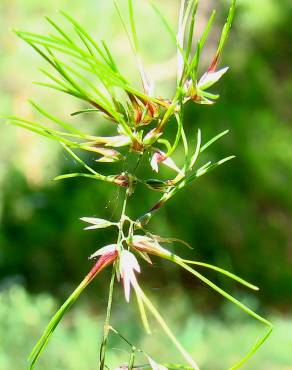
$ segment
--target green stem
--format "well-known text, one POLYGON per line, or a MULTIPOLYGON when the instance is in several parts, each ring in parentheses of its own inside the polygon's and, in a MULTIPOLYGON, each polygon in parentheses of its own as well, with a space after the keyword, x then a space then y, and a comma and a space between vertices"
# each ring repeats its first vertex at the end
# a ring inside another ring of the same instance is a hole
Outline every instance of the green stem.
POLYGON ((133 345, 131 352, 128 366, 128 370, 133 370, 134 366, 135 359, 136 355, 136 349, 133 345))
MULTIPOLYGON (((104 322, 103 335, 102 343, 100 349, 100 364, 99 369, 104 370, 105 366, 106 349, 107 345, 109 332, 110 328, 110 322, 112 307, 114 287, 116 268, 116 264, 114 264, 112 271, 109 289, 108 301, 107 306, 106 317, 104 322)), ((119 232, 117 244, 122 247, 123 233, 123 226, 125 219, 125 214, 128 197, 128 191, 126 191, 125 198, 123 203, 121 215, 119 225, 119 232)))
POLYGON ((109 326, 112 307, 113 295, 114 288, 115 274, 115 266, 114 264, 112 271, 110 283, 109 287, 109 291, 107 308, 105 322, 104 321, 103 337, 101 346, 100 351, 100 365, 99 370, 104 370, 105 364, 106 347, 107 345, 109 330, 109 326))

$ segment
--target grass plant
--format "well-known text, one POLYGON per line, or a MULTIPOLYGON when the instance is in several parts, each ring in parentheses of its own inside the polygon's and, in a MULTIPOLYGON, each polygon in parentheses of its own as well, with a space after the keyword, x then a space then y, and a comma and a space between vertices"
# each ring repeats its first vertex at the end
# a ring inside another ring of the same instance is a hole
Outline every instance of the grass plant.
POLYGON ((112 136, 98 136, 76 128, 69 120, 65 122, 31 100, 33 107, 45 118, 51 121, 52 125, 13 116, 6 117, 8 123, 24 128, 59 143, 69 155, 83 167, 83 172, 75 172, 58 175, 54 180, 65 180, 84 177, 97 181, 103 181, 123 189, 124 198, 119 220, 107 220, 90 216, 81 218, 86 224, 85 230, 112 228, 116 233, 116 242, 102 247, 91 255, 93 266, 87 275, 52 318, 30 355, 30 369, 33 369, 56 328, 63 317, 84 290, 106 267, 111 266, 112 272, 109 283, 108 298, 99 358, 99 370, 107 369, 108 335, 115 335, 129 344, 129 361, 122 369, 199 369, 199 365, 184 348, 139 283, 138 275, 141 271, 139 260, 143 259, 152 265, 152 258, 159 257, 177 265, 214 290, 253 318, 266 326, 267 331, 231 369, 238 369, 253 355, 273 331, 271 323, 215 284, 203 274, 204 270, 214 270, 255 291, 257 287, 230 272, 204 262, 187 260, 166 248, 165 244, 182 242, 176 239, 155 235, 148 229, 147 223, 179 192, 213 170, 233 159, 233 154, 213 162, 204 160, 204 152, 227 134, 228 130, 215 134, 213 138, 205 140, 199 128, 195 134, 184 126, 184 110, 187 103, 213 105, 220 96, 209 90, 227 73, 228 67, 218 69, 235 13, 236 0, 232 0, 230 8, 218 42, 218 46, 206 72, 201 75, 199 69, 201 58, 215 15, 213 11, 199 40, 194 40, 198 0, 181 0, 177 31, 174 31, 154 1, 148 1, 172 38, 177 57, 177 70, 176 87, 171 97, 157 97, 154 92, 153 85, 143 66, 140 50, 138 31, 133 0, 128 0, 128 18, 124 16, 118 1, 114 2, 123 27, 128 37, 136 62, 141 84, 139 89, 124 75, 105 41, 96 42, 86 30, 69 14, 60 12, 73 31, 69 33, 63 25, 47 17, 53 32, 46 36, 34 33, 15 30, 16 34, 36 51, 48 64, 49 69, 41 69, 47 80, 36 84, 52 89, 57 93, 67 94, 82 101, 87 108, 72 113, 71 117, 91 113, 93 122, 100 115, 108 124, 112 136), (130 301, 131 290, 136 297, 138 310, 146 333, 151 335, 151 327, 148 317, 152 316, 176 347, 186 364, 159 364, 148 354, 131 343, 111 325, 111 315, 114 296, 114 288, 118 281, 123 283, 126 303, 130 301), (156 202, 133 220, 127 214, 127 206, 138 186, 161 194, 156 202), (101 161, 110 167, 115 163, 120 165, 120 172, 107 175, 100 170, 101 161), (140 164, 146 157, 154 175, 151 179, 142 171, 140 164), (135 363, 137 353, 144 355, 146 365, 141 366, 135 363), (164 178, 160 173, 160 166, 169 167, 169 178, 164 178), (183 152, 183 163, 176 163, 174 158, 177 152, 183 152), (169 125, 175 125, 176 133, 173 138, 166 129, 169 125), (94 154, 94 159, 82 160, 84 151, 94 154), (135 165, 128 160, 130 154, 135 157, 135 165), (193 146, 194 136, 197 142, 193 146))

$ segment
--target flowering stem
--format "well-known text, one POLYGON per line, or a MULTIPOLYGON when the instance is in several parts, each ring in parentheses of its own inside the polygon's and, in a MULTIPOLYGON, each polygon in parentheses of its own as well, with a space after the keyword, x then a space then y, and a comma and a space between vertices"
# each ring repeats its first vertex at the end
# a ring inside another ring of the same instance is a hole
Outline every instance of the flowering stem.
POLYGON ((180 0, 179 24, 177 34, 173 32, 164 16, 150 0, 156 13, 171 35, 177 49, 178 68, 176 88, 172 100, 152 97, 150 84, 144 71, 141 59, 133 5, 133 0, 127 0, 129 10, 130 32, 118 4, 118 0, 113 0, 127 34, 136 59, 142 83, 143 91, 139 91, 121 74, 107 45, 102 41, 100 46, 72 17, 65 13, 61 13, 73 27, 82 44, 76 42, 60 27, 48 18, 58 35, 45 36, 27 32, 16 31, 17 35, 31 46, 44 58, 57 74, 53 75, 45 70, 41 70, 52 83, 37 83, 72 96, 91 105, 91 108, 72 113, 73 116, 88 112, 96 112, 116 125, 118 136, 98 137, 86 134, 47 112, 32 101, 32 106, 47 119, 62 127, 63 131, 54 129, 40 123, 13 116, 6 117, 10 123, 21 127, 60 143, 76 162, 84 168, 87 172, 63 174, 53 180, 60 180, 80 177, 103 181, 126 188, 119 222, 115 222, 91 217, 84 217, 80 219, 90 224, 85 230, 105 228, 111 226, 118 227, 117 243, 105 246, 94 253, 90 258, 99 258, 83 280, 52 318, 30 356, 30 369, 32 370, 37 360, 60 321, 83 291, 106 266, 113 264, 109 287, 106 315, 103 326, 103 335, 99 353, 99 370, 109 369, 105 362, 109 332, 114 331, 132 347, 128 365, 118 368, 137 369, 185 369, 199 370, 199 367, 177 339, 149 298, 145 294, 138 284, 135 273, 139 273, 141 269, 132 249, 148 262, 152 263, 147 253, 155 255, 175 263, 187 271, 248 314, 268 327, 268 333, 259 339, 247 355, 229 370, 239 369, 267 339, 272 330, 272 324, 219 287, 195 269, 193 265, 216 271, 254 290, 258 288, 233 274, 218 267, 206 263, 182 259, 160 246, 159 242, 166 243, 178 240, 153 235, 143 228, 154 214, 179 191, 198 178, 233 158, 229 156, 214 163, 209 161, 197 169, 197 161, 201 153, 229 131, 225 131, 214 137, 202 146, 200 128, 198 130, 196 147, 192 148, 190 138, 184 128, 184 106, 189 101, 200 104, 212 104, 220 97, 208 91, 225 73, 229 67, 216 70, 234 18, 236 0, 232 0, 227 19, 222 31, 216 53, 207 71, 198 79, 198 69, 201 55, 215 15, 215 10, 211 15, 193 53, 193 46, 195 17, 199 0, 180 0), (158 365, 144 352, 133 345, 110 326, 115 279, 123 278, 126 302, 130 299, 131 287, 135 291, 142 321, 147 333, 150 333, 146 309, 150 312, 191 367, 177 365, 158 365), (146 214, 134 221, 127 217, 126 210, 128 200, 139 182, 154 190, 162 191, 163 195, 146 214), (102 157, 96 158, 96 162, 115 162, 124 159, 126 167, 132 166, 132 152, 139 156, 133 170, 111 175, 101 174, 74 152, 78 150, 92 152, 102 157), (155 153, 150 161, 152 168, 158 172, 158 163, 163 162, 178 173, 170 179, 140 179, 135 176, 143 155, 147 155, 155 153), (178 168, 170 157, 178 148, 181 143, 184 151, 184 164, 178 168), (173 135, 165 131, 166 126, 176 119, 177 130, 173 144, 167 139, 173 135), (149 365, 135 366, 136 354, 142 354, 147 358, 149 365), (155 143, 166 146, 166 153, 155 147, 155 143), (68 64, 59 54, 69 57, 73 64, 68 64), (145 235, 135 235, 136 228, 144 231, 145 235), (149 123, 155 123, 155 127, 146 128, 149 123), (121 152, 116 148, 129 147, 121 152), (123 94, 116 96, 116 88, 123 94), (131 161, 124 153, 131 154, 131 161))
MULTIPOLYGON (((106 349, 110 327, 110 322, 112 306, 113 298, 114 287, 116 268, 116 264, 113 265, 113 266, 109 288, 108 302, 107 305, 106 317, 104 322, 102 343, 100 349, 100 365, 99 369, 104 370, 105 366, 106 349)), ((119 229, 118 240, 117 244, 121 247, 123 236, 123 225, 125 218, 125 214, 128 197, 128 190, 126 192, 123 204, 122 209, 119 225, 119 229)))
POLYGON ((100 351, 100 365, 99 370, 103 370, 105 365, 105 361, 106 349, 109 331, 109 326, 111 313, 113 297, 114 286, 115 276, 115 266, 114 264, 112 271, 110 283, 109 287, 109 291, 107 308, 105 322, 104 321, 103 337, 101 346, 100 351))

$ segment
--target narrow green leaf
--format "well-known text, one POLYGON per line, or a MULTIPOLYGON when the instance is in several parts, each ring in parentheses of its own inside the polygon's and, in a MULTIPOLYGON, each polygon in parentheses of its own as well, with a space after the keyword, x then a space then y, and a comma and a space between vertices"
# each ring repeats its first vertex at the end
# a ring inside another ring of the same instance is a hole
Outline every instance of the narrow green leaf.
POLYGON ((198 129, 197 138, 197 143, 194 155, 191 157, 189 169, 191 170, 195 164, 197 160, 200 153, 201 143, 201 131, 202 130, 198 129))
POLYGON ((172 147, 170 143, 167 139, 166 139, 161 138, 156 141, 161 144, 163 144, 166 148, 168 152, 167 155, 168 157, 169 155, 168 153, 171 151, 172 147))
MULTIPOLYGON (((39 70, 46 76, 51 80, 55 82, 59 85, 66 91, 72 91, 70 85, 65 81, 64 80, 57 77, 53 75, 47 71, 41 68, 39 70)), ((78 94, 77 92, 76 94, 78 94)))
POLYGON ((226 23, 224 25, 221 35, 217 51, 216 54, 218 59, 222 51, 224 46, 226 42, 231 28, 235 13, 236 4, 236 0, 232 0, 231 7, 230 7, 226 23))
POLYGON ((30 369, 32 369, 37 361, 41 353, 48 343, 49 340, 54 331, 65 314, 77 299, 89 283, 91 281, 85 278, 64 303, 53 317, 49 323, 41 337, 33 349, 29 357, 30 365, 30 369))
POLYGON ((215 94, 205 91, 200 91, 200 93, 203 99, 204 98, 215 100, 219 99, 220 95, 219 94, 215 94))
POLYGON ((249 288, 253 290, 259 290, 259 288, 252 284, 248 282, 234 274, 228 271, 213 265, 201 262, 189 260, 184 260, 182 261, 188 264, 191 264, 204 267, 220 272, 220 273, 225 275, 236 281, 249 288))
POLYGON ((183 126, 182 124, 181 131, 181 135, 184 147, 185 157, 184 171, 188 168, 189 158, 188 159, 189 151, 187 137, 185 133, 185 131, 183 126))
POLYGON ((107 62, 107 59, 105 55, 102 51, 100 47, 98 45, 94 40, 86 31, 80 24, 64 11, 59 12, 74 26, 74 28, 78 29, 86 38, 92 45, 101 57, 107 62))
POLYGON ((91 97, 75 79, 71 76, 67 72, 63 66, 63 63, 48 49, 49 53, 50 52, 54 62, 55 66, 55 68, 64 79, 66 81, 78 92, 85 98, 91 99, 91 97))
MULTIPOLYGON (((184 68, 184 58, 183 54, 184 44, 184 37, 185 27, 184 20, 185 10, 186 0, 181 0, 180 3, 179 19, 178 24, 178 31, 176 36, 177 44, 178 44, 177 51, 177 71, 178 69, 177 76, 177 83, 179 84, 180 80, 181 81, 184 68)), ((187 15, 186 18, 187 20, 187 15)))
POLYGON ((62 135, 67 137, 66 133, 60 132, 52 129, 39 123, 23 119, 18 117, 13 116, 9 116, 5 118, 9 121, 7 123, 22 127, 30 131, 34 132, 38 134, 59 142, 62 142, 70 146, 78 146, 78 143, 68 140, 62 137, 62 135))
POLYGON ((131 32, 133 40, 133 44, 136 52, 137 54, 139 51, 139 45, 137 33, 135 21, 135 18, 133 6, 133 2, 132 0, 128 0, 129 16, 130 20, 131 32))
POLYGON ((89 166, 78 156, 70 149, 66 145, 62 143, 63 146, 66 151, 79 163, 90 172, 94 174, 96 176, 103 176, 99 174, 89 166))
POLYGON ((229 156, 213 164, 211 164, 207 167, 204 167, 202 170, 201 168, 198 170, 193 174, 187 178, 186 182, 187 184, 194 180, 194 179, 199 177, 207 173, 221 165, 235 158, 234 154, 233 156, 229 156))
POLYGON ((71 45, 71 41, 69 42, 57 36, 53 35, 46 36, 41 34, 36 33, 27 31, 14 30, 17 35, 25 41, 36 42, 45 46, 45 45, 49 45, 53 44, 56 46, 64 48, 71 50, 73 47, 74 49, 74 44, 71 45))
POLYGON ((230 155, 232 156, 229 156, 225 158, 222 159, 213 165, 211 166, 214 166, 215 169, 216 167, 221 165, 237 157, 234 155, 230 155))
POLYGON ((193 41, 194 30, 195 24, 195 19, 197 11, 198 5, 198 0, 193 0, 192 3, 192 9, 190 25, 189 30, 187 45, 186 52, 186 56, 187 60, 188 60, 191 54, 192 47, 193 41))
POLYGON ((69 43, 69 45, 64 42, 59 41, 59 39, 50 37, 48 37, 36 34, 32 34, 28 32, 19 32, 18 35, 21 38, 29 44, 41 54, 41 53, 40 49, 36 46, 36 44, 45 47, 43 48, 48 48, 56 50, 66 55, 81 59, 80 52, 75 50, 69 43))
POLYGON ((135 46, 132 39, 131 35, 127 27, 126 22, 123 16, 120 8, 116 0, 112 0, 114 1, 114 5, 116 9, 118 15, 120 19, 122 25, 130 43, 130 45, 134 53, 135 55, 136 53, 136 51, 135 46))
MULTIPOLYGON (((268 327, 268 333, 266 334, 259 340, 256 343, 245 357, 239 362, 240 366, 245 363, 268 338, 272 331, 272 325, 270 322, 253 311, 251 309, 229 294, 215 284, 204 276, 189 266, 184 262, 177 256, 173 255, 172 257, 164 257, 167 259, 173 261, 205 283, 207 285, 216 291, 225 298, 231 302, 242 310, 250 316, 254 318, 268 327)), ((238 364, 234 366, 233 365, 232 369, 236 369, 239 367, 238 364)))
POLYGON ((52 84, 43 82, 32 82, 36 85, 48 88, 59 91, 60 92, 64 92, 62 93, 68 94, 82 100, 88 101, 86 100, 85 100, 83 96, 73 90, 67 89, 63 89, 61 88, 57 85, 52 84))
POLYGON ((70 37, 53 21, 48 17, 45 17, 48 22, 61 34, 59 35, 62 35, 64 39, 68 41, 69 43, 74 44, 70 37))
POLYGON ((39 54, 52 66, 55 68, 55 66, 54 64, 48 56, 39 48, 32 42, 23 37, 20 32, 16 32, 16 34, 28 44, 39 54))
POLYGON ((149 324, 143 300, 139 294, 138 292, 136 295, 139 310, 141 319, 142 322, 145 330, 147 334, 151 334, 151 330, 149 324))
POLYGON ((109 99, 96 87, 95 83, 90 80, 82 74, 77 71, 69 65, 66 63, 59 61, 60 65, 62 65, 62 68, 67 70, 69 72, 74 75, 82 81, 89 87, 90 87, 92 91, 95 95, 93 96, 90 91, 86 91, 84 90, 83 96, 88 96, 86 97, 92 100, 95 100, 95 102, 106 110, 108 111, 110 110, 114 111, 113 107, 109 99))
POLYGON ((139 292, 144 302, 159 324, 164 331, 174 344, 178 350, 189 364, 191 365, 194 370, 199 370, 199 367, 189 354, 183 347, 164 320, 151 301, 145 294, 139 286, 139 292))
POLYGON ((204 151, 210 146, 228 133, 229 133, 229 130, 226 130, 222 132, 217 135, 210 140, 200 148, 200 153, 202 153, 204 151))
POLYGON ((100 112, 100 110, 99 109, 89 108, 90 109, 86 109, 78 111, 71 113, 71 116, 75 116, 80 114, 94 112, 100 112))
POLYGON ((173 154, 177 147, 179 143, 181 136, 182 127, 182 123, 181 118, 180 120, 178 116, 176 116, 177 127, 177 131, 174 143, 170 150, 167 152, 167 156, 171 156, 173 154))
POLYGON ((91 55, 94 57, 95 54, 94 53, 89 43, 86 38, 83 34, 79 29, 75 27, 75 30, 79 37, 90 54, 91 55))
POLYGON ((73 126, 69 124, 64 122, 58 118, 54 116, 46 111, 32 100, 29 100, 30 104, 40 113, 44 116, 56 123, 65 129, 71 132, 75 133, 80 137, 87 138, 87 135, 86 135, 79 130, 77 129, 73 126))
POLYGON ((271 334, 273 330, 273 326, 272 323, 268 322, 267 326, 269 327, 268 331, 263 337, 259 339, 245 357, 241 359, 238 363, 231 367, 230 370, 236 370, 238 369, 248 361, 255 353, 264 343, 269 337, 271 334))
POLYGON ((210 166, 212 162, 210 161, 209 161, 203 165, 197 170, 197 174, 204 171, 210 166))
POLYGON ((149 0, 150 3, 156 14, 161 21, 162 23, 165 27, 171 37, 177 46, 177 36, 170 25, 169 24, 167 20, 155 3, 153 0, 149 0))
POLYGON ((186 74, 187 78, 190 74, 191 76, 194 82, 195 81, 197 77, 197 72, 201 54, 203 48, 211 28, 216 14, 216 10, 213 10, 201 37, 199 41, 198 42, 194 57, 193 58, 189 65, 189 67, 186 74))
POLYGON ((106 41, 102 41, 102 43, 107 55, 110 62, 111 69, 115 72, 119 72, 118 68, 110 51, 110 50, 105 42, 106 41))
POLYGON ((105 181, 112 182, 112 181, 105 176, 101 175, 96 175, 84 173, 70 173, 68 174, 60 175, 54 178, 53 180, 55 181, 72 178, 81 177, 91 178, 92 179, 105 181))
POLYGON ((184 62, 187 66, 188 64, 188 62, 186 58, 185 52, 181 47, 177 39, 177 35, 176 34, 173 30, 171 26, 169 24, 166 18, 162 13, 153 0, 149 0, 149 1, 151 5, 158 17, 162 22, 169 34, 173 40, 176 46, 183 57, 184 62))

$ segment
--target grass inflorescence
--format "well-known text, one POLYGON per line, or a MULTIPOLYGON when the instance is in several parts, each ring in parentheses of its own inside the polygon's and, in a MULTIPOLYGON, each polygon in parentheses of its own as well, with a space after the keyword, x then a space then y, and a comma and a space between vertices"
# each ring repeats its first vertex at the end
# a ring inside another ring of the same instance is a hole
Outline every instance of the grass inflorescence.
POLYGON ((93 217, 81 217, 89 230, 111 227, 116 230, 116 242, 105 246, 93 253, 90 258, 96 261, 88 274, 53 317, 30 355, 30 368, 33 368, 61 319, 83 291, 105 267, 112 265, 107 308, 99 359, 99 369, 105 369, 108 337, 111 333, 117 335, 129 344, 130 352, 129 363, 122 368, 133 369, 143 368, 135 364, 136 353, 144 354, 147 369, 199 369, 199 366, 184 348, 139 284, 138 276, 141 272, 139 259, 143 259, 152 264, 151 255, 157 256, 179 266, 221 295, 253 318, 267 326, 268 331, 232 369, 238 368, 246 362, 263 343, 272 331, 272 324, 200 273, 199 269, 210 269, 224 275, 253 290, 259 290, 256 286, 221 268, 204 262, 189 260, 175 254, 163 245, 182 241, 152 234, 147 228, 147 224, 154 215, 180 191, 211 171, 233 159, 233 155, 205 163, 200 160, 202 153, 227 134, 226 130, 205 141, 199 128, 195 134, 187 132, 184 123, 184 107, 188 103, 213 105, 220 96, 209 91, 227 72, 227 67, 218 69, 222 54, 234 17, 236 0, 232 0, 226 22, 223 27, 216 51, 205 73, 199 76, 200 59, 215 17, 215 11, 212 12, 205 28, 198 40, 194 38, 198 0, 181 0, 177 32, 174 31, 154 1, 150 0, 150 4, 172 38, 177 55, 177 79, 176 88, 170 98, 155 96, 152 83, 144 68, 140 52, 140 48, 133 0, 128 0, 128 21, 117 1, 113 1, 135 57, 141 84, 141 90, 134 86, 121 71, 106 42, 96 42, 86 29, 67 13, 60 12, 64 19, 72 27, 72 34, 67 32, 64 27, 51 19, 46 18, 54 32, 46 36, 34 33, 15 30, 16 34, 36 51, 48 64, 50 68, 41 70, 47 80, 37 84, 74 97, 86 104, 86 109, 72 112, 71 116, 86 114, 101 116, 111 128, 112 136, 96 136, 85 132, 51 114, 31 100, 31 105, 45 118, 50 120, 56 128, 37 122, 14 116, 7 117, 8 123, 21 127, 60 143, 68 154, 82 166, 83 172, 60 174, 55 180, 73 179, 79 177, 106 182, 124 189, 124 200, 120 218, 114 221, 93 217), (145 331, 151 334, 148 315, 152 315, 183 357, 187 365, 158 364, 146 353, 133 345, 111 325, 111 312, 116 280, 123 283, 126 302, 130 300, 131 291, 135 293, 138 308, 145 331), (132 219, 127 216, 127 205, 138 185, 161 193, 156 202, 143 214, 132 219), (107 175, 98 170, 101 161, 110 167, 112 163, 123 163, 123 171, 107 175), (138 170, 142 158, 149 158, 149 165, 155 174, 155 178, 145 178, 138 170), (172 174, 165 180, 159 173, 161 165, 167 166, 172 174), (81 159, 82 151, 91 152, 95 157, 94 162, 81 159), (137 157, 134 170, 127 163, 128 152, 137 157), (166 131, 167 125, 175 125, 177 134, 171 139, 166 131), (178 164, 174 159, 174 154, 179 151, 183 153, 183 162, 178 164), (196 136, 196 145, 191 144, 196 136))

